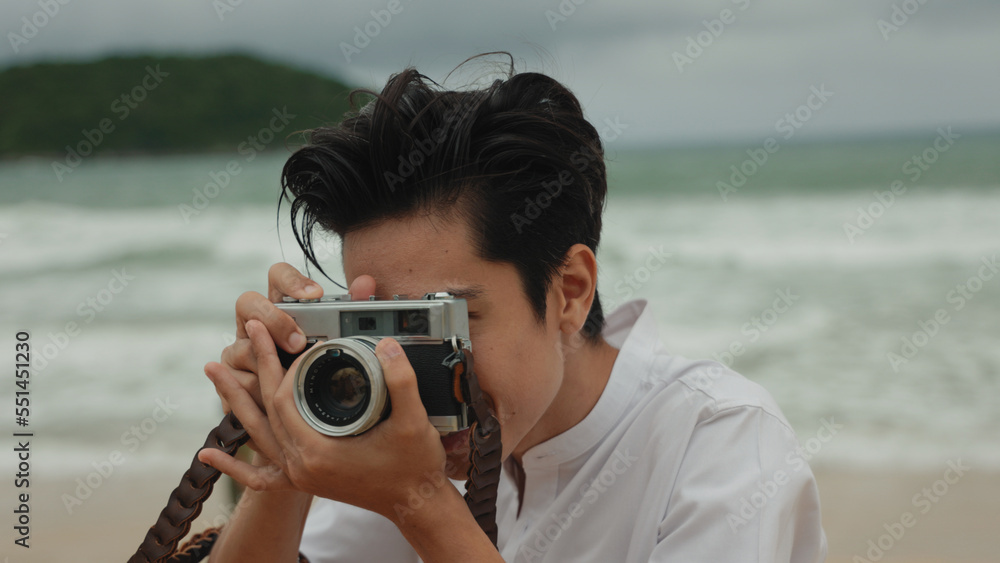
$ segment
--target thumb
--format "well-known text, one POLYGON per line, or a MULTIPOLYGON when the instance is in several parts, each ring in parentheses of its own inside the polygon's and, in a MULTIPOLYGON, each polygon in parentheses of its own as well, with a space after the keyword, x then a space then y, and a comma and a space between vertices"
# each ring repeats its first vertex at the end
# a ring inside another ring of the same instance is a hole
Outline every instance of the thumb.
POLYGON ((405 423, 416 423, 428 421, 426 410, 420 398, 416 375, 409 361, 400 345, 394 338, 383 338, 376 347, 376 355, 381 365, 393 410, 393 416, 400 416, 405 423))
POLYGON ((361 275, 352 280, 349 286, 348 293, 351 294, 353 300, 366 300, 370 296, 375 294, 376 283, 374 278, 369 275, 361 275))

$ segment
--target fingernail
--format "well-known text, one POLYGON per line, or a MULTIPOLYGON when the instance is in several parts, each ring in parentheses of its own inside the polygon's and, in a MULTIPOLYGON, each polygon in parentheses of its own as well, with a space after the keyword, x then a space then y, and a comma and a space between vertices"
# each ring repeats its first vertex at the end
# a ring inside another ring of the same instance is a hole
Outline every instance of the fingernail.
POLYGON ((391 359, 394 358, 402 353, 402 347, 394 340, 383 340, 379 348, 381 356, 387 359, 391 359))
POLYGON ((299 332, 294 332, 289 338, 288 342, 291 349, 290 351, 297 351, 305 345, 306 340, 303 334, 299 332))
POLYGON ((311 283, 304 286, 303 289, 306 293, 313 294, 321 291, 322 287, 314 283, 311 283))

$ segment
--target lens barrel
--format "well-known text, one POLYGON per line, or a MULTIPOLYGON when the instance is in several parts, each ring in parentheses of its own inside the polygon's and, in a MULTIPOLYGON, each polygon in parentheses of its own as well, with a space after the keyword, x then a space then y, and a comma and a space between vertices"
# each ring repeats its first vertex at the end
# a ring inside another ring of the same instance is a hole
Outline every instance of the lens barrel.
POLYGON ((316 345, 304 354, 295 373, 295 403, 304 420, 321 433, 332 436, 347 436, 361 434, 375 425, 385 417, 388 408, 387 391, 381 367, 374 351, 379 338, 358 336, 334 339, 316 345))

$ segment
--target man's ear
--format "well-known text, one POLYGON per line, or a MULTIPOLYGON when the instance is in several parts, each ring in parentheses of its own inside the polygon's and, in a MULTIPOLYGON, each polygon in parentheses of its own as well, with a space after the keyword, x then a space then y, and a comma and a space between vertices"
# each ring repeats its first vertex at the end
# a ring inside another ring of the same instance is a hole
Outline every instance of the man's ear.
POLYGON ((557 299, 560 331, 566 334, 575 334, 583 328, 595 296, 597 280, 597 266, 595 253, 584 244, 575 244, 568 251, 553 289, 558 292, 557 299))

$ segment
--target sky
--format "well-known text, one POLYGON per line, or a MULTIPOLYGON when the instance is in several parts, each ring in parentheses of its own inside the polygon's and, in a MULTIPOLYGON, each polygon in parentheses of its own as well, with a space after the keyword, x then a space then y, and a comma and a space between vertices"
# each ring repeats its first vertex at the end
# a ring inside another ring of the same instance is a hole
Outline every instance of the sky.
MULTIPOLYGON (((993 0, 727 0, 659 2, 652 0, 561 0, 486 2, 379 0, 364 2, 321 2, 317 0, 173 0, 157 2, 118 0, 4 0, 0 8, 0 68, 43 60, 92 59, 115 54, 201 54, 243 52, 334 76, 359 86, 380 88, 391 74, 411 65, 439 82, 458 64, 474 54, 502 50, 512 52, 521 69, 551 74, 574 90, 597 129, 626 145, 695 144, 761 139, 790 132, 798 140, 897 134, 932 135, 937 128, 951 126, 964 131, 1000 129, 1000 2, 993 0)), ((459 88, 489 70, 482 64, 452 76, 445 85, 459 88)))

